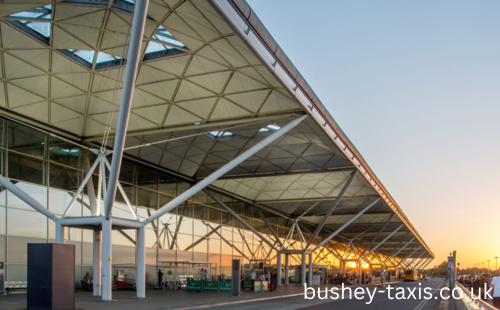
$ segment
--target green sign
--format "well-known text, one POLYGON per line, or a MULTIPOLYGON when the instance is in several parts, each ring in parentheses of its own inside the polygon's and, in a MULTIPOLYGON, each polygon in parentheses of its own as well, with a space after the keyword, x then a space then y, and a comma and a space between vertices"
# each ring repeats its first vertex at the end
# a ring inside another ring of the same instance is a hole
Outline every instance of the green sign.
POLYGON ((202 281, 194 281, 188 280, 186 286, 186 290, 189 291, 196 291, 201 292, 202 290, 202 281))
POLYGON ((244 281, 243 288, 246 289, 251 289, 252 285, 252 283, 251 279, 245 279, 244 281))
POLYGON ((219 282, 219 292, 231 292, 232 290, 232 282, 231 280, 227 280, 225 281, 219 282))
POLYGON ((167 275, 172 275, 172 271, 170 270, 168 270, 167 273, 167 275))
POLYGON ((210 292, 218 292, 219 290, 219 282, 217 281, 203 281, 203 291, 210 292))
POLYGON ((255 281, 254 284, 254 292, 262 292, 263 290, 263 288, 262 281, 255 281))

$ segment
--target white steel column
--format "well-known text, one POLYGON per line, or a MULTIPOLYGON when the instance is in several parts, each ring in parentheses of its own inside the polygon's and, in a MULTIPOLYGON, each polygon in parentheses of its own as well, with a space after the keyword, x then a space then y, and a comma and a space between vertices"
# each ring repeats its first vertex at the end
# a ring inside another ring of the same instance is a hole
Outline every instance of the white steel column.
POLYGON ((59 244, 64 244, 65 242, 65 227, 63 226, 62 225, 59 220, 57 221, 55 221, 55 242, 59 244))
POLYGON ((93 247, 93 296, 101 296, 101 229, 95 228, 93 234, 94 234, 93 247))
POLYGON ((113 153, 107 192, 104 198, 105 218, 109 219, 116 195, 117 186, 124 148, 126 132, 128 125, 132 101, 137 73, 137 69, 141 54, 141 47, 144 31, 148 5, 149 0, 136 0, 134 8, 133 21, 131 32, 124 78, 117 126, 114 141, 113 153))
POLYGON ((103 220, 102 225, 102 300, 107 301, 112 301, 112 282, 113 278, 112 271, 112 220, 111 218, 108 220, 103 220))
POLYGON ((306 285, 306 252, 302 252, 302 264, 301 281, 301 285, 304 286, 306 285))
POLYGON ((278 251, 277 260, 277 286, 281 286, 281 255, 282 257, 281 251, 278 251))
POLYGON ((309 256, 308 273, 308 285, 311 286, 312 286, 313 269, 313 265, 312 252, 307 256, 309 256))
POLYGON ((289 254, 285 254, 285 285, 289 285, 289 254))
POLYGON ((226 173, 237 166, 244 161, 277 139, 293 128, 305 119, 308 115, 303 115, 298 117, 256 144, 205 178, 191 187, 158 210, 143 222, 144 226, 148 224, 179 205, 206 187, 226 173))
POLYGON ((146 279, 145 272, 146 274, 145 265, 145 227, 143 226, 137 230, 137 261, 136 280, 136 284, 137 298, 145 298, 146 296, 145 292, 146 286, 146 282, 145 284, 146 279))

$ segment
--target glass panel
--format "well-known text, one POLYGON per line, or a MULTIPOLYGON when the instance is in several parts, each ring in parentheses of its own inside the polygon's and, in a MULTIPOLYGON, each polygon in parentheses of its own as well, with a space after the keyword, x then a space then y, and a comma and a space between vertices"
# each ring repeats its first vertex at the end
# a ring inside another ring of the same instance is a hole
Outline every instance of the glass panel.
MULTIPOLYGON (((48 156, 49 160, 57 163, 77 168, 81 168, 81 148, 75 145, 59 139, 53 137, 49 137, 48 156)), ((90 165, 94 164, 92 162, 90 165)))
MULTIPOLYGON (((167 204, 168 203, 176 197, 171 196, 167 196, 160 193, 159 196, 159 206, 160 208, 167 204)), ((172 210, 171 212, 173 212, 172 210)))
POLYGON ((193 218, 202 220, 206 220, 208 218, 208 214, 207 208, 205 205, 193 204, 193 218))
POLYGON ((91 230, 83 229, 82 232, 82 238, 84 242, 93 242, 93 231, 91 230))
POLYGON ((85 265, 92 265, 93 263, 93 244, 88 243, 84 243, 82 247, 82 264, 85 265))
POLYGON ((0 205, 5 206, 7 205, 6 199, 7 195, 7 191, 8 192, 4 187, 0 186, 0 205))
POLYGON ((35 239, 15 237, 8 237, 7 242, 8 240, 7 247, 7 261, 10 263, 27 263, 27 243, 46 243, 47 241, 43 239, 35 239))
POLYGON ((209 240, 209 253, 216 254, 220 254, 221 250, 221 240, 216 238, 213 238, 213 235, 212 235, 209 240))
POLYGON ((8 149, 13 150, 33 156, 41 158, 46 158, 46 147, 47 137, 45 134, 35 131, 24 126, 12 123, 8 123, 8 149))
MULTIPOLYGON (((6 234, 6 208, 2 207, 0 207, 0 234, 6 234)), ((2 250, 0 247, 0 249, 0 253, 2 250)), ((0 254, 1 256, 1 253, 0 254)))
POLYGON ((135 264, 135 249, 134 247, 113 245, 112 248, 112 253, 113 265, 118 264, 128 264, 132 265, 135 264))
MULTIPOLYGON (((74 198, 74 193, 64 191, 55 189, 49 189, 49 209, 52 213, 57 214, 63 214, 70 202, 74 198)), ((81 216, 81 197, 75 201, 68 215, 73 216, 81 216)))
POLYGON ((137 188, 137 205, 143 207, 151 208, 153 209, 157 209, 157 192, 152 191, 141 188, 137 188))
POLYGON ((74 228, 70 228, 66 227, 65 230, 65 238, 66 240, 75 241, 81 241, 82 235, 81 237, 82 231, 82 229, 74 228))
MULTIPOLYGON (((121 182, 120 184, 121 184, 127 196, 127 197, 132 205, 136 205, 136 199, 135 197, 136 187, 132 185, 125 183, 121 182)), ((118 188, 116 192, 116 196, 115 200, 121 202, 125 204, 126 202, 120 190, 118 188)))
POLYGON ((207 234, 208 232, 207 225, 206 225, 201 221, 196 219, 192 222, 194 222, 194 235, 201 236, 203 236, 207 234))
MULTIPOLYGON (((120 181, 132 184, 136 184, 134 174, 135 176, 135 165, 126 161, 122 161, 122 164, 120 170, 120 174, 119 179, 120 181)), ((124 183, 122 185, 125 187, 124 183)))
MULTIPOLYGON (((47 188, 40 186, 22 182, 17 182, 15 185, 28 194, 43 206, 47 208, 47 188)), ((21 209, 33 210, 33 208, 20 199, 15 195, 9 191, 7 193, 7 205, 10 207, 23 208, 21 209)))
POLYGON ((0 236, 0 260, 1 262, 5 262, 6 260, 6 254, 5 256, 6 250, 6 242, 5 244, 6 237, 4 236, 0 236))
POLYGON ((138 166, 136 167, 137 175, 137 183, 139 186, 149 188, 155 190, 157 189, 157 173, 149 169, 138 166))
POLYGON ((21 265, 7 264, 7 268, 6 273, 7 271, 7 276, 6 281, 27 281, 27 265, 21 265))
POLYGON ((44 169, 46 169, 46 165, 43 161, 28 157, 18 154, 12 152, 8 152, 8 174, 9 178, 40 184, 46 184, 44 169))
POLYGON ((6 132, 6 122, 2 120, 0 120, 0 147, 6 147, 6 140, 5 136, 6 132))
MULTIPOLYGON (((180 251, 184 251, 188 249, 193 243, 193 235, 179 234, 177 236, 177 245, 180 251)), ((193 248, 189 249, 191 251, 192 249, 193 248)))
POLYGON ((226 242, 223 240, 222 239, 221 246, 221 250, 222 248, 221 253, 223 254, 232 255, 232 246, 231 246, 226 242))
POLYGON ((208 219, 210 222, 220 224, 221 222, 221 210, 212 208, 208 208, 208 219))
MULTIPOLYGON (((80 265, 82 264, 82 256, 81 252, 82 248, 81 243, 77 242, 73 242, 67 241, 66 244, 71 244, 75 246, 75 265, 79 266, 80 265)), ((77 278, 76 278, 77 280, 79 279, 77 278)))
POLYGON ((80 185, 81 171, 75 170, 67 167, 61 166, 55 164, 51 164, 49 171, 49 186, 56 187, 71 191, 76 191, 80 185))
POLYGON ((156 247, 157 239, 157 235, 155 230, 149 229, 145 229, 145 243, 147 248, 154 248, 156 247))
POLYGON ((159 174, 159 191, 168 194, 175 196, 176 194, 177 181, 172 177, 164 174, 159 174))
POLYGON ((180 222, 179 227, 179 232, 187 234, 193 234, 193 219, 185 217, 184 216, 182 222, 180 222))
POLYGON ((8 209, 7 211, 9 222, 8 220, 7 233, 10 235, 17 235, 34 237, 47 238, 47 218, 43 215, 37 212, 25 211, 24 210, 8 209))
POLYGON ((81 280, 83 279, 82 272, 82 268, 79 266, 75 266, 75 287, 81 287, 81 280))
POLYGON ((117 245, 134 246, 136 245, 136 235, 134 230, 123 230, 119 229, 121 230, 113 230, 112 233, 112 241, 113 245, 117 245))

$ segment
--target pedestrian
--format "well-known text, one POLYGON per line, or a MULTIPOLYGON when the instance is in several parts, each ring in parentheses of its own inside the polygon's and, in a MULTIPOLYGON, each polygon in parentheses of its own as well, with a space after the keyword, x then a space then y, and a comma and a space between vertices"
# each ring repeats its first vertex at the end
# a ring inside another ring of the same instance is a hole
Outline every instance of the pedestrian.
POLYGON ((252 268, 251 273, 251 289, 253 292, 255 283, 256 278, 256 274, 254 270, 252 268))
POLYGON ((244 288, 244 286, 245 274, 243 268, 241 270, 241 290, 245 289, 244 288))
POLYGON ((163 286, 162 279, 164 274, 161 270, 160 268, 158 271, 158 285, 161 289, 163 286))
POLYGON ((497 308, 498 309, 500 309, 500 277, 496 277, 492 279, 491 284, 490 284, 493 289, 493 295, 492 293, 493 301, 493 306, 497 308))
POLYGON ((482 282, 480 279, 480 277, 476 277, 474 281, 473 280, 472 289, 472 294, 478 297, 480 297, 480 290, 482 282))

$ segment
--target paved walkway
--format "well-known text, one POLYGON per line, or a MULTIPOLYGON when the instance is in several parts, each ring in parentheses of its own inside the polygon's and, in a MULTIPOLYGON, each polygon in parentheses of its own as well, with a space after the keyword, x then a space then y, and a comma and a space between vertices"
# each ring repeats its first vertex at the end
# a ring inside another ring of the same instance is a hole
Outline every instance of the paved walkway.
MULTIPOLYGON (((255 293, 245 290, 241 297, 232 297, 230 293, 204 292, 188 292, 183 290, 177 291, 146 290, 147 300, 135 298, 135 291, 113 291, 113 297, 117 302, 100 302, 100 298, 94 297, 88 292, 77 291, 75 296, 77 309, 122 309, 126 310, 139 309, 180 309, 209 308, 228 305, 233 305, 235 306, 255 302, 300 296, 304 294, 304 288, 298 284, 290 284, 292 285, 279 287, 277 291, 273 292, 265 292, 255 293)), ((0 296, 0 309, 5 310, 26 309, 26 294, 12 294, 10 295, 0 296)), ((340 286, 330 284, 329 287, 340 286)), ((322 290, 327 285, 321 285, 322 290)), ((361 285, 356 285, 351 287, 356 287, 361 285)))

